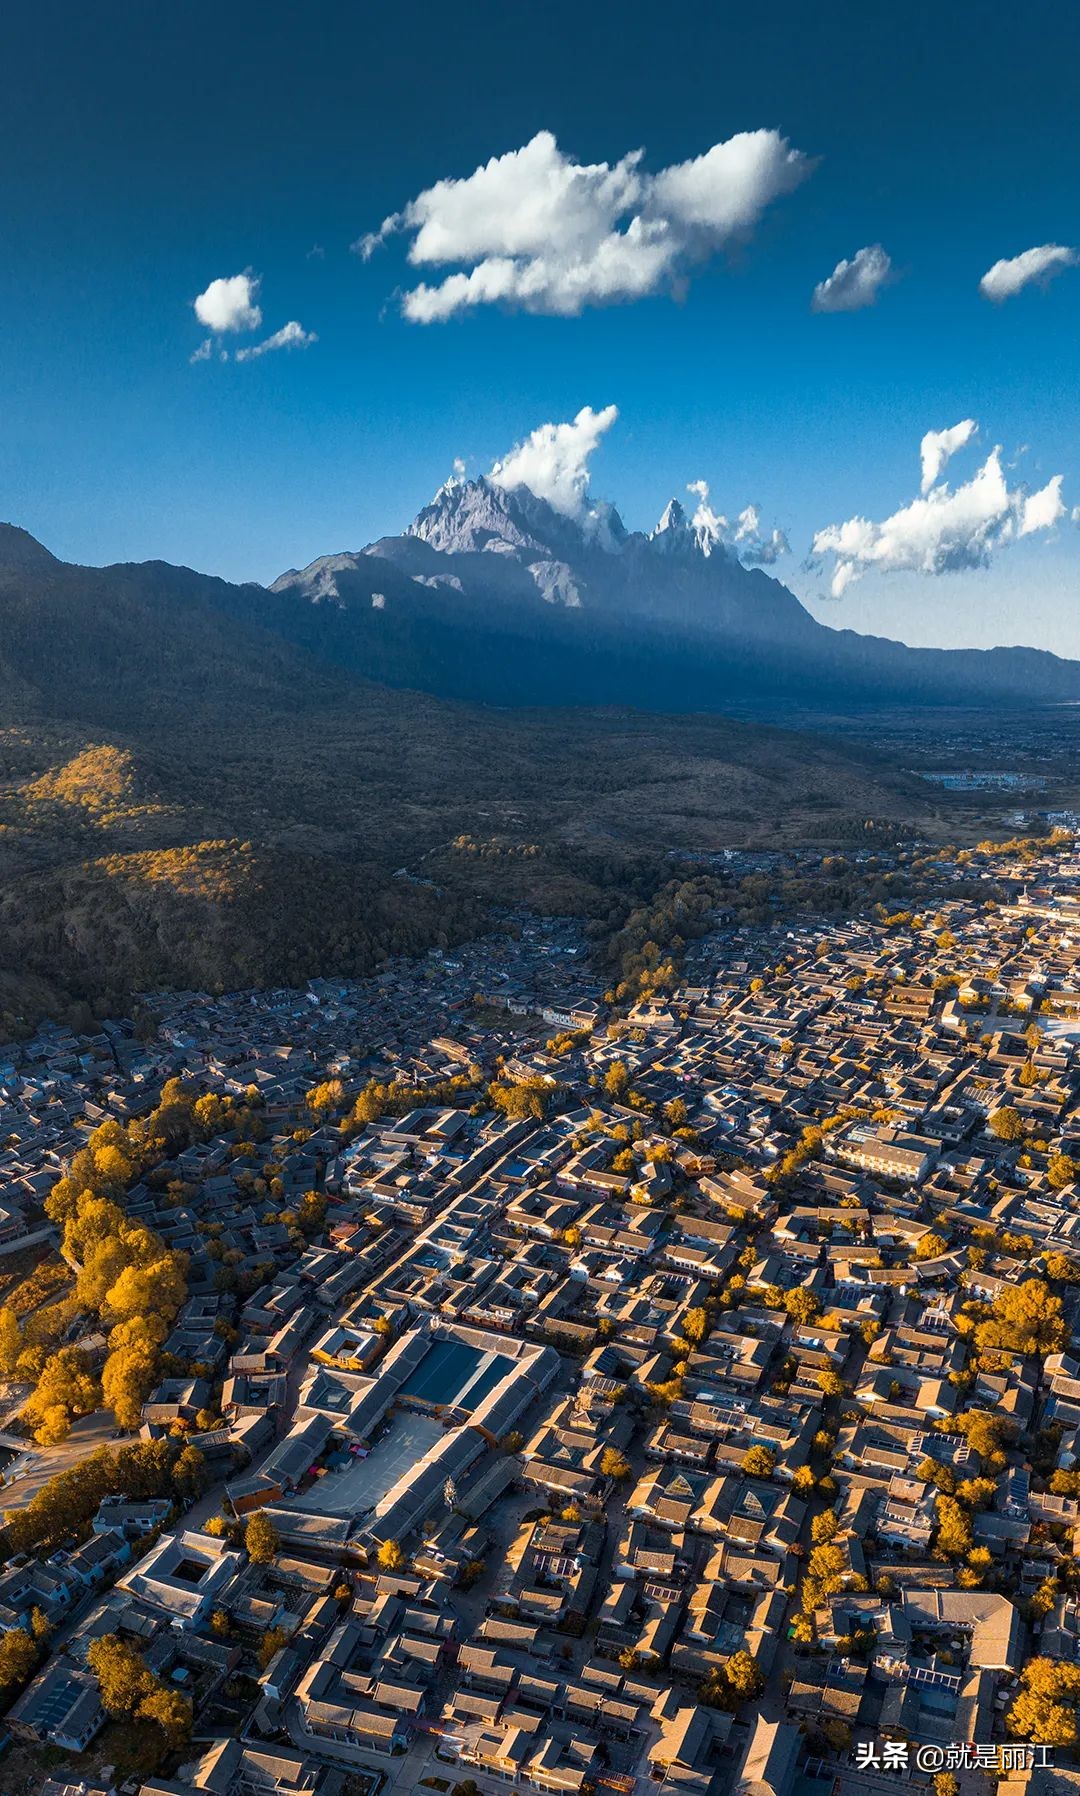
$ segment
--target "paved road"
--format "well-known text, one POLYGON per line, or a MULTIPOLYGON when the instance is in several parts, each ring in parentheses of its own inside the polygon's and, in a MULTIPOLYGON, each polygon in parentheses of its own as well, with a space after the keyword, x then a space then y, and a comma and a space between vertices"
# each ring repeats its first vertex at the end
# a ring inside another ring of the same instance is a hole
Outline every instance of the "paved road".
POLYGON ((9 1468, 8 1480, 0 1490, 0 1509, 15 1509, 26 1505, 48 1479, 78 1463, 100 1447, 111 1443, 116 1426, 110 1411, 100 1411, 92 1415, 76 1420, 67 1439, 55 1446, 43 1447, 28 1442, 26 1454, 9 1468))

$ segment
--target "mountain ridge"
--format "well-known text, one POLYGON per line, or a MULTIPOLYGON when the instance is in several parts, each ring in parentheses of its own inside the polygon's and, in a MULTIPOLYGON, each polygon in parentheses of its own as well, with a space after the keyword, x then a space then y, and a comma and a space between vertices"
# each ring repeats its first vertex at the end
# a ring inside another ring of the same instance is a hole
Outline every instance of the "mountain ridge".
POLYGON ((664 710, 719 710, 734 701, 766 710, 771 696, 899 702, 1058 701, 1080 698, 1080 666, 1039 648, 925 649, 820 623, 764 566, 744 566, 707 509, 691 521, 677 498, 670 501, 652 532, 628 531, 611 505, 586 506, 573 518, 524 487, 504 488, 485 477, 449 480, 403 532, 280 575, 268 590, 285 604, 276 626, 331 659, 356 666, 361 655, 379 678, 455 697, 501 703, 628 703, 664 710), (298 611, 306 603, 335 607, 341 616, 313 630, 298 611))
MULTIPOLYGON (((59 561, 16 527, 0 531, 0 1038, 36 1015, 89 1003, 110 1009, 156 984, 296 983, 321 971, 370 970, 385 953, 442 945, 482 925, 484 904, 547 907, 604 920, 672 876, 667 851, 691 857, 734 846, 879 844, 913 832, 950 841, 964 812, 875 745, 851 745, 723 714, 742 681, 764 710, 774 704, 784 660, 774 639, 729 644, 722 679, 692 609, 723 586, 736 613, 788 613, 798 604, 778 583, 715 552, 693 561, 689 543, 602 545, 610 517, 588 539, 531 505, 509 547, 440 550, 416 533, 325 564, 319 591, 238 585, 159 561, 86 569, 59 561), (664 594, 689 620, 673 630, 653 616, 652 568, 685 573, 664 594), (545 597, 536 569, 579 583, 578 600, 545 597), (423 863, 424 882, 396 877, 423 863)), ((1017 690, 1017 658, 1003 651, 1007 689, 1017 690)), ((805 692, 805 661, 797 650, 790 668, 805 692)))
POLYGON ((646 711, 769 714, 774 705, 827 710, 841 706, 1063 703, 1080 700, 1080 663, 1022 645, 979 649, 923 649, 822 624, 763 566, 744 566, 707 517, 690 520, 679 500, 670 501, 652 532, 628 531, 612 505, 586 505, 573 517, 523 487, 506 488, 484 477, 448 481, 404 532, 286 571, 268 586, 234 583, 158 560, 85 569, 59 560, 18 525, 0 526, 0 693, 36 691, 47 710, 79 681, 109 709, 112 684, 127 679, 132 704, 169 702, 169 677, 181 662, 226 701, 238 666, 251 697, 295 710, 358 678, 463 702, 508 707, 625 706, 646 711))

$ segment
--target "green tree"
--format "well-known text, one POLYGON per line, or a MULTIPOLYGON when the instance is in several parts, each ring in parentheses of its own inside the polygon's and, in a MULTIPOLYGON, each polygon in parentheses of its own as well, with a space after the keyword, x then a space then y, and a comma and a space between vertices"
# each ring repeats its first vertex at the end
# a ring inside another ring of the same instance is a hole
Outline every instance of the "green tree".
POLYGON ((1002 1349, 1023 1354, 1036 1354, 1042 1357, 1049 1353, 1061 1351, 1068 1342, 1068 1329, 1064 1318, 1062 1301, 1042 1279, 1031 1277, 1015 1285, 1005 1285, 994 1298, 989 1319, 975 1327, 975 1341, 980 1349, 1002 1349))
POLYGON ((139 1701, 136 1713, 140 1719, 153 1722, 161 1728, 170 1748, 175 1749, 184 1746, 191 1738, 193 1719, 192 1704, 177 1691, 155 1682, 155 1687, 139 1701))
POLYGON ((947 1250, 947 1243, 945 1238, 938 1234, 929 1231, 918 1240, 914 1252, 915 1259, 921 1261, 937 1258, 947 1250))
MULTIPOLYGON (((1062 1190, 1076 1179, 1080 1168, 1072 1157, 1062 1152, 1057 1152, 1050 1156, 1047 1166, 1047 1179, 1053 1189, 1062 1190)), ((1062 1258, 1056 1254, 1053 1258, 1062 1258)))
POLYGON ((1029 1661, 1021 1673, 1021 1687, 1006 1715, 1006 1728, 1015 1737, 1037 1744, 1068 1746, 1077 1740, 1077 1704, 1080 1699, 1080 1665, 1040 1657, 1029 1661))
POLYGON ((604 1088, 607 1094, 617 1100, 622 1098, 628 1090, 630 1079, 629 1070, 625 1062, 620 1060, 615 1060, 609 1065, 604 1078, 604 1088))
POLYGON ((607 1447, 602 1453, 600 1467, 602 1474, 606 1477, 620 1481, 627 1479, 630 1475, 632 1469, 629 1462, 619 1450, 613 1447, 607 1447))
POLYGON ((730 1656, 721 1670, 709 1674, 699 1689, 699 1700, 707 1706, 724 1708, 734 1712, 744 1703, 761 1695, 765 1686, 765 1678, 756 1660, 745 1650, 741 1649, 730 1656))
POLYGON ((488 1086, 491 1103, 511 1120, 518 1121, 530 1120, 539 1121, 543 1120, 556 1093, 556 1086, 545 1078, 534 1076, 517 1081, 497 1081, 488 1086))
POLYGON ((345 1095, 342 1083, 339 1079, 333 1079, 317 1084, 308 1092, 306 1100, 307 1106, 315 1117, 321 1119, 343 1104, 345 1095))
POLYGON ((280 1537, 276 1528, 269 1518, 260 1511, 255 1511, 247 1522, 244 1533, 244 1544, 250 1560, 256 1564, 268 1564, 274 1560, 280 1548, 280 1537))
POLYGON ((73 1417, 91 1414, 98 1406, 100 1392, 86 1356, 75 1346, 62 1347, 48 1359, 42 1369, 36 1389, 24 1406, 23 1416, 34 1429, 35 1439, 41 1444, 52 1444, 65 1438, 73 1417))
POLYGON ((187 1296, 186 1256, 172 1252, 166 1252, 148 1265, 130 1265, 121 1272, 107 1293, 105 1309, 110 1319, 120 1321, 136 1316, 165 1315, 171 1320, 187 1296))
POLYGON ((0 1373, 9 1376, 14 1372, 23 1345, 19 1323, 14 1311, 8 1305, 0 1308, 0 1373))
POLYGON ((747 1476, 767 1479, 771 1477, 775 1468, 775 1455, 767 1448, 760 1444, 755 1444, 748 1449, 744 1457, 742 1469, 747 1476))
POLYGON ((157 1358, 155 1349, 132 1346, 121 1346, 109 1353, 102 1371, 102 1398, 107 1407, 111 1408, 118 1427, 133 1431, 140 1426, 142 1406, 157 1380, 157 1358))
POLYGON ((103 1707, 111 1715, 121 1717, 133 1715, 141 1702, 154 1689, 156 1681, 140 1653, 115 1634, 107 1634, 92 1642, 87 1651, 87 1661, 98 1682, 103 1707))
POLYGON ((1047 1277, 1057 1282, 1070 1284, 1078 1282, 1080 1271, 1076 1262, 1063 1252, 1052 1251, 1046 1255, 1045 1268, 1047 1277))
POLYGON ((258 1656, 261 1669, 265 1670, 277 1653, 287 1644, 289 1636, 286 1630, 278 1625, 265 1631, 259 1646, 258 1656))
POLYGON ((6 1693, 10 1687, 22 1684, 30 1675, 37 1661, 37 1649, 30 1633, 23 1629, 18 1628, 0 1633, 0 1692, 6 1693))
POLYGON ((989 1128, 1002 1142, 1015 1143, 1022 1138, 1024 1131, 1022 1118, 1018 1110, 1011 1106, 1005 1106, 991 1113, 989 1120, 989 1128))
POLYGON ((967 1513, 955 1498, 940 1494, 936 1500, 938 1526, 937 1537, 937 1551, 950 1558, 962 1558, 970 1552, 972 1544, 971 1527, 967 1513))
POLYGON ((820 1300, 816 1293, 804 1287, 798 1287, 786 1293, 783 1299, 783 1305, 787 1312, 798 1325, 805 1326, 820 1314, 821 1307, 820 1300))

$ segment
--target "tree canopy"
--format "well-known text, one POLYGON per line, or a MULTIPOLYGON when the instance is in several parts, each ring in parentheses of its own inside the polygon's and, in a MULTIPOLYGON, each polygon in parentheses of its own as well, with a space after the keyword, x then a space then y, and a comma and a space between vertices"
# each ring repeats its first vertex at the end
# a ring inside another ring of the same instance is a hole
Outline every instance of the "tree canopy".
POLYGON ((247 1522, 244 1533, 244 1544, 250 1560, 257 1564, 266 1564, 273 1561, 280 1549, 280 1536, 270 1518, 260 1511, 255 1511, 247 1522))

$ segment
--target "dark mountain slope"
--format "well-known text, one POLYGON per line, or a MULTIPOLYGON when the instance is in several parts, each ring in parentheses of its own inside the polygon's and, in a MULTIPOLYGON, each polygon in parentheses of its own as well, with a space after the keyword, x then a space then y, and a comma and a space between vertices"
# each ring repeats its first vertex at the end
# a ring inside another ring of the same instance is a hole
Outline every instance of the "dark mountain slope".
POLYGON ((673 501, 654 533, 628 533, 610 507, 569 520, 524 488, 507 492, 484 480, 448 483, 403 536, 381 539, 362 552, 330 556, 279 578, 266 598, 256 589, 234 589, 242 615, 259 614, 274 630, 333 664, 361 670, 380 680, 473 700, 503 704, 627 704, 674 711, 725 709, 736 703, 765 711, 778 700, 812 706, 1060 701, 1080 698, 1080 666, 1035 649, 926 650, 821 625, 782 584, 759 568, 745 568, 673 501))
MULTIPOLYGON (((132 991, 165 983, 215 986, 300 980, 316 972, 366 972, 387 954, 474 932, 487 904, 527 902, 609 920, 672 876, 666 852, 811 843, 821 848, 888 841, 910 828, 941 840, 965 833, 964 801, 948 799, 876 752, 718 715, 724 706, 768 707, 789 693, 804 709, 919 698, 1020 703, 1080 696, 1077 666, 1029 650, 938 654, 823 629, 782 585, 709 545, 671 508, 653 537, 628 535, 610 510, 568 521, 529 494, 505 494, 481 481, 443 494, 407 534, 289 575, 268 592, 158 563, 91 569, 62 564, 21 530, 0 527, 0 1035, 40 1009, 128 1003, 132 991), (437 692, 485 700, 482 709, 436 697, 437 692)), ((986 800, 969 822, 986 834, 986 800)))
MULTIPOLYGON (((342 616, 337 597, 319 601, 228 584, 161 563, 88 570, 59 563, 20 531, 0 531, 0 1038, 43 1009, 127 1005, 131 992, 164 983, 216 987, 368 971, 388 953, 447 943, 479 927, 485 904, 525 901, 605 919, 671 876, 666 849, 711 850, 737 842, 842 844, 886 839, 907 820, 945 832, 935 793, 870 752, 716 716, 665 716, 626 711, 474 709, 357 677, 358 639, 332 668, 324 657, 337 646, 318 631, 342 616), (435 883, 395 877, 401 867, 418 868, 435 883), (284 616, 305 624, 286 641, 284 616)), ((442 597, 375 555, 387 607, 393 594, 442 597)), ((446 654, 456 646, 463 680, 469 637, 444 620, 446 654)), ((417 657, 433 653, 421 613, 411 640, 417 657)), ((557 610, 530 589, 522 594, 545 621, 557 610)), ((549 662, 556 682, 563 644, 552 638, 549 662)), ((483 603, 450 589, 480 620, 483 603)), ((506 633, 506 658, 520 657, 520 640, 506 633)), ((419 541, 408 552, 439 553, 419 541)))
POLYGON ((164 563, 124 564, 98 570, 59 562, 23 531, 0 525, 0 715, 36 710, 47 716, 130 723, 180 706, 221 711, 238 701, 296 710, 317 705, 340 681, 259 620, 259 607, 233 603, 226 582, 164 563))

